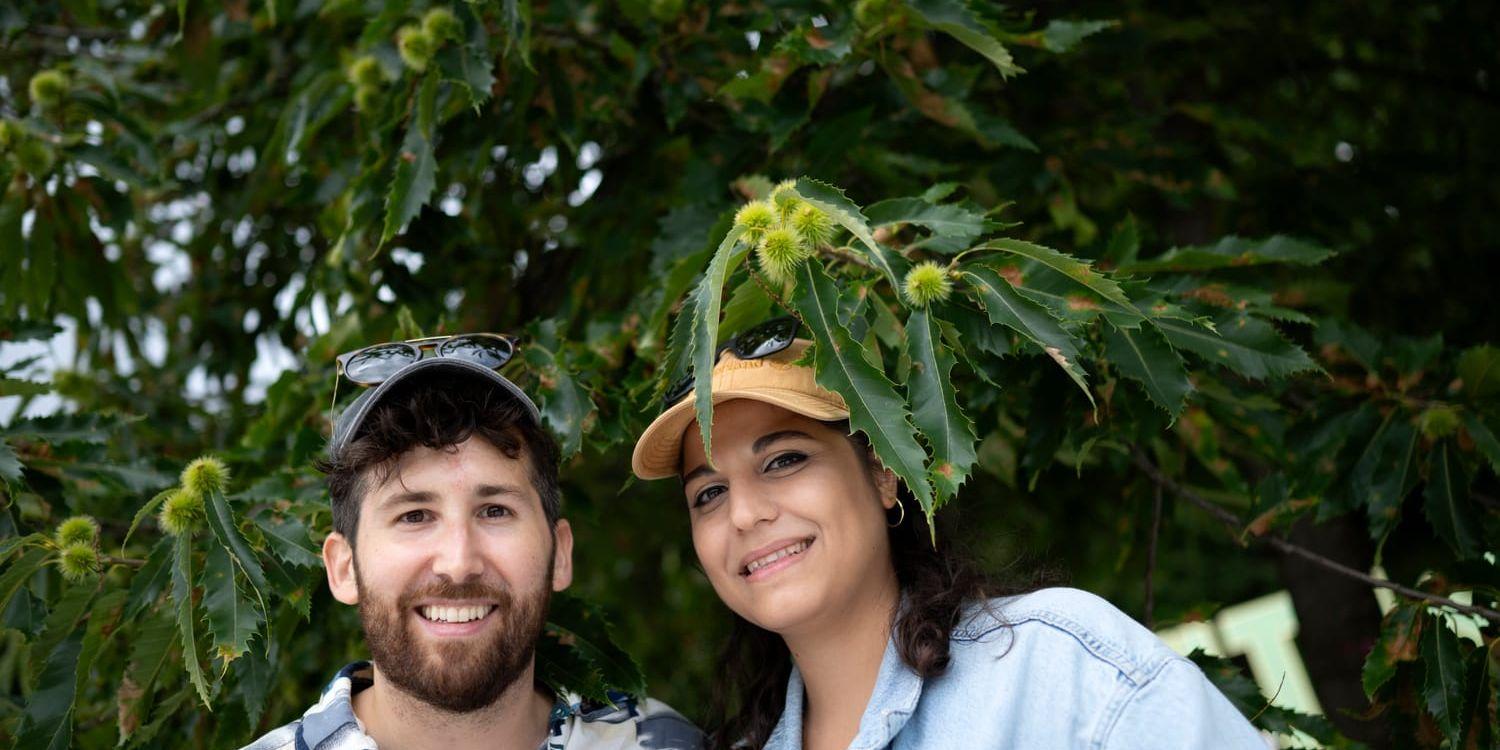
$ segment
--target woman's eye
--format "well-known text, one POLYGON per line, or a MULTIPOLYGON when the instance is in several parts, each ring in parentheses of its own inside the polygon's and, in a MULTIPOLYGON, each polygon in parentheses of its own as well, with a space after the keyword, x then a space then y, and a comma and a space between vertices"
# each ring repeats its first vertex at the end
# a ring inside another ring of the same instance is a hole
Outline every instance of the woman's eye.
POLYGON ((702 490, 693 497, 693 507, 700 507, 705 505, 715 499, 725 491, 724 487, 720 485, 713 485, 702 490))
POLYGON ((510 509, 499 505, 488 505, 482 511, 482 515, 486 518, 501 518, 511 514, 510 509))
POLYGON ((807 458, 804 454, 793 452, 789 452, 774 457, 766 466, 766 471, 774 470, 788 467, 800 463, 807 458))

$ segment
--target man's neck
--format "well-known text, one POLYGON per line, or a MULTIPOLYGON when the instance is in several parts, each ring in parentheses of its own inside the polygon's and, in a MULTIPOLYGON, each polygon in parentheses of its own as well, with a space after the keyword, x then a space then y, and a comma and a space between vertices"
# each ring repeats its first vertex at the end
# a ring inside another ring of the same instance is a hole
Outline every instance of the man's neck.
POLYGON ((436 708, 402 691, 382 676, 376 664, 372 686, 352 696, 352 707, 364 730, 382 750, 463 750, 500 747, 528 750, 538 747, 545 741, 553 699, 536 688, 530 666, 492 705, 467 713, 455 713, 436 708))

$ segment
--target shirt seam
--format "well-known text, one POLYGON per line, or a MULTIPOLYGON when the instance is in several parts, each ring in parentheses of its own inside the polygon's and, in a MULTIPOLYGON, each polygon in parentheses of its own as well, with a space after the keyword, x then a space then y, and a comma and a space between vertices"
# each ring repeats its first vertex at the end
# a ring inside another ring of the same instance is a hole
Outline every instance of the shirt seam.
MULTIPOLYGON (((1098 635, 1081 623, 1057 611, 1048 609, 1036 609, 1018 613, 1006 613, 1011 616, 1004 622, 1000 622, 976 636, 976 640, 1003 627, 1016 627, 1028 621, 1036 621, 1064 632, 1082 645, 1094 656, 1114 668, 1132 683, 1138 684, 1149 679, 1160 669, 1160 665, 1148 673, 1151 665, 1138 663, 1126 649, 1113 642, 1098 635)), ((1163 665, 1171 659, 1162 659, 1163 665)))
POLYGON ((1100 727, 1095 738, 1089 745, 1094 750, 1104 750, 1125 712, 1144 691, 1153 682, 1172 664, 1185 661, 1178 658, 1165 659, 1148 675, 1142 680, 1130 684, 1107 705, 1102 713, 1100 727))

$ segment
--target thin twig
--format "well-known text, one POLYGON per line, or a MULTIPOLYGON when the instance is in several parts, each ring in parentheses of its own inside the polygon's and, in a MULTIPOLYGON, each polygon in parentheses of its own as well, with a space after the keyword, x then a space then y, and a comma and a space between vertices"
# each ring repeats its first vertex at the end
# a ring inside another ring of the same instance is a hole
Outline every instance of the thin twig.
POLYGON ((110 556, 106 555, 101 557, 102 562, 107 565, 122 565, 134 568, 141 568, 146 564, 146 560, 130 558, 110 556))
POLYGON ((1145 598, 1144 623, 1148 629, 1154 629, 1154 571, 1156 567, 1158 542, 1162 514, 1163 496, 1162 486, 1158 483, 1155 487, 1153 516, 1148 545, 1148 555, 1147 568, 1145 576, 1145 598))
MULTIPOLYGON (((1363 582, 1373 587, 1387 589, 1406 598, 1433 603, 1500 624, 1500 612, 1488 608, 1461 603, 1450 598, 1426 592, 1387 580, 1375 577, 1323 556, 1301 546, 1277 537, 1269 536, 1251 537, 1286 554, 1295 555, 1334 572, 1363 582)), ((1158 485, 1172 492, 1220 521, 1238 538, 1244 524, 1238 516, 1167 477, 1144 453, 1139 447, 1133 449, 1133 462, 1158 485)))
POLYGON ((796 310, 788 304, 771 288, 769 284, 751 264, 746 264, 746 268, 750 276, 771 299, 778 305, 789 313, 801 323, 806 324, 796 310))
POLYGON ((874 270, 874 267, 868 262, 851 251, 843 247, 834 247, 825 245, 820 250, 820 254, 861 267, 868 270, 874 270))

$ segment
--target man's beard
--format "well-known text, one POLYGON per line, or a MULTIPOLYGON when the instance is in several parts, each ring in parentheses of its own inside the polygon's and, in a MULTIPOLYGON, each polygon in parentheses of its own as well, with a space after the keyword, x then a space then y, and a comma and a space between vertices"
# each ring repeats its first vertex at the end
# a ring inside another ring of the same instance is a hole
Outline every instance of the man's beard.
POLYGON ((358 609, 368 647, 381 676, 405 693, 436 708, 453 713, 467 713, 492 705, 530 666, 543 628, 552 584, 552 567, 549 561, 546 578, 537 592, 522 592, 519 601, 509 588, 498 588, 479 581, 462 583, 436 582, 402 592, 394 605, 374 595, 365 585, 356 563, 355 574, 360 599, 358 609), (489 616, 498 620, 483 636, 429 644, 415 631, 416 603, 423 600, 494 602, 496 608, 489 616))

